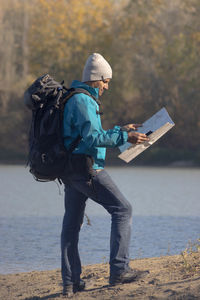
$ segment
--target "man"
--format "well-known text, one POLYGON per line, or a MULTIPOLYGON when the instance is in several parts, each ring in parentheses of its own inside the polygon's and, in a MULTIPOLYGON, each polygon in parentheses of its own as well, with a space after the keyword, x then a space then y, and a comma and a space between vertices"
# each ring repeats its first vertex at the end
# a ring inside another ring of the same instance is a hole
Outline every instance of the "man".
POLYGON ((110 276, 109 281, 112 285, 120 283, 132 282, 137 276, 136 272, 129 267, 129 247, 131 232, 132 209, 130 204, 121 193, 110 177, 104 169, 104 165, 106 152, 106 148, 112 148, 117 147, 127 142, 138 144, 148 140, 147 136, 134 131, 140 124, 130 124, 123 127, 116 126, 112 129, 106 131, 102 129, 99 108, 98 98, 103 94, 104 90, 108 90, 110 81, 112 77, 112 69, 106 60, 99 53, 94 53, 88 58, 83 71, 82 82, 76 81, 72 81, 72 87, 84 89, 89 95, 82 93, 76 94, 71 97, 65 106, 64 115, 64 132, 65 146, 68 150, 79 135, 81 138, 78 145, 73 152, 71 160, 72 171, 70 176, 63 176, 62 180, 65 184, 65 212, 63 223, 61 238, 62 266, 63 294, 70 295, 74 292, 83 290, 85 287, 85 282, 80 279, 81 269, 81 264, 78 249, 78 243, 80 227, 83 221, 86 200, 90 198, 101 205, 110 213, 112 221, 110 245, 110 276))

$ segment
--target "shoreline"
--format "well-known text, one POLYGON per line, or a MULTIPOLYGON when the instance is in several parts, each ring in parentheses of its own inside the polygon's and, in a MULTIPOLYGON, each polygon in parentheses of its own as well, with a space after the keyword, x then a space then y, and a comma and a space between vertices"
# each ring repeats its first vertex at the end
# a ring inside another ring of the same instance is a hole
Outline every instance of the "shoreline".
MULTIPOLYGON (((147 167, 165 167, 196 168, 200 168, 200 159, 199 152, 190 150, 180 149, 170 149, 163 147, 156 146, 148 150, 141 153, 141 154, 127 164, 122 160, 118 158, 119 153, 120 155, 120 150, 116 148, 111 149, 107 149, 106 158, 106 166, 111 167, 124 167, 128 166, 147 167)), ((27 152, 20 155, 15 153, 11 153, 6 155, 0 154, 0 164, 5 165, 22 165, 27 166, 28 153, 27 152)))
MULTIPOLYGON (((149 164, 151 163, 145 164, 136 163, 134 164, 118 163, 106 163, 105 167, 119 168, 131 168, 135 167, 140 168, 171 168, 171 169, 175 168, 179 168, 183 169, 186 168, 199 169, 200 167, 200 165, 195 163, 191 161, 175 161, 167 164, 163 163, 164 164, 160 163, 149 164)), ((25 162, 19 161, 0 161, 0 166, 21 166, 28 170, 29 172, 29 167, 27 166, 25 162)))
MULTIPOLYGON (((167 299, 179 300, 200 299, 200 250, 198 246, 197 253, 188 248, 180 255, 155 257, 131 260, 130 267, 142 270, 149 270, 149 274, 131 283, 127 284, 112 286, 108 286, 109 272, 109 265, 105 263, 83 266, 82 277, 86 282, 86 290, 75 294, 72 299, 86 300, 97 299, 109 300, 114 299, 135 299, 139 300, 154 299, 160 300, 167 299)), ((60 269, 47 271, 36 271, 2 275, 0 273, 0 300, 11 300, 20 299, 18 300, 65 299, 62 295, 62 286, 60 269)))

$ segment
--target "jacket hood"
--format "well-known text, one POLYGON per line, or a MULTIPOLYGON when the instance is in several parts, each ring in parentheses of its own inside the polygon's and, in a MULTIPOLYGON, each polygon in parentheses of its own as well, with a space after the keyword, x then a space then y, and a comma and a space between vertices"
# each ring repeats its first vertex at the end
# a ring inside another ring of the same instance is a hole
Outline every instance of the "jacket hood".
POLYGON ((97 99, 99 98, 99 88, 94 88, 90 86, 89 86, 86 84, 77 80, 73 80, 75 81, 72 81, 71 88, 81 88, 86 90, 97 99))

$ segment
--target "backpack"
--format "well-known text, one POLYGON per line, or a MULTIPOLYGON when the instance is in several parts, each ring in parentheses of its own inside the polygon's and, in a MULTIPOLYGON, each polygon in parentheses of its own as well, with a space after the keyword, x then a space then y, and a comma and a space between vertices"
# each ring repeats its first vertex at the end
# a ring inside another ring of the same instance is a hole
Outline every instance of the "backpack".
POLYGON ((69 166, 70 155, 77 146, 81 139, 80 134, 71 145, 69 150, 66 149, 64 145, 63 130, 63 118, 64 106, 71 96, 77 93, 83 93, 94 98, 90 93, 85 90, 80 88, 74 89, 75 88, 68 89, 62 84, 65 82, 59 83, 52 78, 49 74, 46 74, 34 80, 36 81, 24 92, 24 102, 27 107, 32 110, 32 120, 29 135, 29 148, 28 161, 27 165, 30 167, 30 171, 36 180, 41 182, 52 181, 56 179, 61 183, 60 178, 69 166))

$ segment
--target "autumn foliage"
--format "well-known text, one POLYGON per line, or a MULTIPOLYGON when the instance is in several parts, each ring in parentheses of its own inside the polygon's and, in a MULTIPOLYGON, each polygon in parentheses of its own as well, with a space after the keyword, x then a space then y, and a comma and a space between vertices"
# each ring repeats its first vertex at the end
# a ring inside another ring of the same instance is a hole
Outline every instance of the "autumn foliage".
POLYGON ((200 0, 56 0, 0 0, 0 101, 1 109, 0 114, 2 122, 0 130, 1 143, 0 160, 24 157, 26 153, 27 137, 30 118, 30 114, 24 107, 22 98, 24 89, 38 76, 48 72, 58 80, 64 80, 68 87, 73 79, 81 80, 81 74, 84 63, 90 53, 98 52, 105 56, 113 68, 113 78, 110 90, 102 99, 104 111, 103 124, 105 129, 115 124, 122 125, 129 122, 142 122, 163 106, 167 108, 177 126, 153 148, 149 152, 148 160, 156 159, 163 150, 165 159, 171 155, 171 159, 192 159, 200 163, 200 120, 199 116, 200 100, 200 0))

